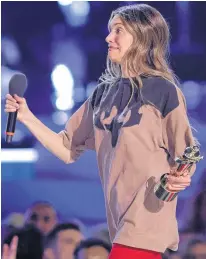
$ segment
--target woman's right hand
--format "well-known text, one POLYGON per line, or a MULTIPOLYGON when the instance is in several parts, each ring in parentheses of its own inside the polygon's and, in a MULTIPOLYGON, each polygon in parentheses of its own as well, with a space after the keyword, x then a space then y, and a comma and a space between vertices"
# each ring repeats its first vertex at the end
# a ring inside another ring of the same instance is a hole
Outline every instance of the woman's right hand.
POLYGON ((16 112, 18 109, 17 118, 18 120, 22 122, 26 119, 25 118, 32 112, 29 109, 26 101, 25 98, 20 97, 16 95, 15 94, 13 98, 10 94, 7 94, 6 97, 5 112, 16 112))

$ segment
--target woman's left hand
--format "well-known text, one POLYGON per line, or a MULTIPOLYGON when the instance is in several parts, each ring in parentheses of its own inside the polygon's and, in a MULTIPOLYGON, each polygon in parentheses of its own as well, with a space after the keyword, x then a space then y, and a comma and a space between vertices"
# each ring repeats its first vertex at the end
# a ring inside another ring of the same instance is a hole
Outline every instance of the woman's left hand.
POLYGON ((185 171, 182 176, 177 176, 173 174, 169 174, 167 178, 168 179, 166 188, 167 188, 168 191, 174 192, 178 192, 183 190, 189 186, 190 186, 191 182, 191 176, 189 175, 189 171, 185 171))

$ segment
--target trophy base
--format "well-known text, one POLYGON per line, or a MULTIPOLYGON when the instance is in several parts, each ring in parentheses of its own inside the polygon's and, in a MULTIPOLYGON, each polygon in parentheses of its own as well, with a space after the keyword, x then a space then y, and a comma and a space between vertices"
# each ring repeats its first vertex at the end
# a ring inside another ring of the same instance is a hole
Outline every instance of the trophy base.
POLYGON ((159 182, 155 185, 154 190, 154 192, 157 198, 159 198, 161 200, 168 202, 172 201, 177 197, 178 193, 179 192, 170 192, 167 190, 166 189, 167 177, 166 179, 167 174, 163 174, 159 182))

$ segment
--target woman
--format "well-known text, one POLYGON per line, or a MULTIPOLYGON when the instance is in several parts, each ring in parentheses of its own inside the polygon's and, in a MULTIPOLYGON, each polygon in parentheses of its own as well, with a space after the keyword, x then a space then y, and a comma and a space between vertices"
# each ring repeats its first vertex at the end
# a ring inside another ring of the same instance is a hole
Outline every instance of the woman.
POLYGON ((3 259, 42 259, 43 253, 43 237, 39 231, 39 230, 32 226, 31 224, 11 233, 4 241, 3 239, 3 259))
MULTIPOLYGON (((92 149, 96 151, 101 180, 103 185, 109 230, 111 239, 114 244, 109 259, 161 258, 161 254, 168 248, 177 250, 179 239, 175 212, 177 199, 167 203, 157 199, 154 193, 154 186, 160 178, 162 174, 175 168, 174 158, 183 154, 186 147, 195 144, 187 117, 184 97, 175 82, 177 81, 166 61, 169 37, 169 32, 167 24, 162 16, 156 9, 144 4, 120 7, 113 12, 109 21, 109 34, 106 39, 109 46, 107 68, 104 75, 100 78, 100 82, 92 95, 69 120, 64 130, 57 134, 50 130, 37 119, 29 109, 24 98, 7 95, 5 112, 12 112, 18 110, 18 118, 46 148, 66 163, 74 162, 85 149, 92 149)), ((183 177, 169 176, 167 187, 169 191, 177 191, 184 190, 191 182, 190 177, 186 171, 183 177)))

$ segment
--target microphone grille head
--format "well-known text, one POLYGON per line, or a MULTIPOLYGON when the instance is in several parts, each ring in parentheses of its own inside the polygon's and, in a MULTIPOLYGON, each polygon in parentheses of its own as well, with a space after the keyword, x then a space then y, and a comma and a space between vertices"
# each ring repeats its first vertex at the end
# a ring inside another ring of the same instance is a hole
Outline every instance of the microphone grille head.
POLYGON ((22 73, 17 73, 13 75, 9 82, 9 93, 13 96, 15 94, 16 94, 21 97, 23 97, 27 87, 27 80, 26 76, 22 73))

